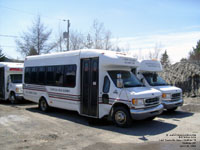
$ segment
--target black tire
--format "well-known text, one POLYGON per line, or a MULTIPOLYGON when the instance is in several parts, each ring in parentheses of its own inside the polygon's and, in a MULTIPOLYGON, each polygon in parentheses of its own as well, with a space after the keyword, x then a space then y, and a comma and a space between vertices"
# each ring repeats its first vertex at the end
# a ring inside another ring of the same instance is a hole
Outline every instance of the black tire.
POLYGON ((167 109, 168 112, 173 112, 179 107, 173 107, 175 108, 167 109))
POLYGON ((19 102, 17 100, 14 92, 11 92, 9 96, 9 100, 11 104, 15 104, 19 102))
POLYGON ((45 98, 41 98, 39 102, 39 109, 44 112, 48 112, 49 108, 49 106, 45 98))
POLYGON ((126 108, 122 106, 117 106, 119 107, 115 107, 113 111, 112 119, 115 124, 119 127, 130 127, 131 123, 132 123, 132 119, 130 115, 130 113, 127 108, 126 108))

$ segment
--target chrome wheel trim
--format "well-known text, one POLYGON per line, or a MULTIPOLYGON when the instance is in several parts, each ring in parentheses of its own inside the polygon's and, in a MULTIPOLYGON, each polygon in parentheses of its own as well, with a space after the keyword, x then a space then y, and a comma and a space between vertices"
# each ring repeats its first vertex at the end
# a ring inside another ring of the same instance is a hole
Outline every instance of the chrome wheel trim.
POLYGON ((11 94, 9 100, 12 102, 10 103, 14 103, 15 102, 15 98, 14 94, 11 94))
POLYGON ((46 111, 47 107, 47 105, 45 101, 46 100, 41 100, 40 106, 42 111, 46 111))
POLYGON ((115 114, 115 119, 116 123, 122 125, 126 123, 127 117, 125 113, 126 112, 121 111, 117 111, 115 114))

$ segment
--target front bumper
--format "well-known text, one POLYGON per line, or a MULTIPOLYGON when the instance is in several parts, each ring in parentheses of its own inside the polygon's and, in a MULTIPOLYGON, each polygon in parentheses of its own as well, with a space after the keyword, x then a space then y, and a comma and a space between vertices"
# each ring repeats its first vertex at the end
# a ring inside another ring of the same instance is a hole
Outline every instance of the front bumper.
POLYGON ((163 107, 164 108, 162 104, 159 105, 155 107, 142 109, 130 109, 130 114, 131 112, 132 119, 137 120, 142 120, 147 118, 156 116, 160 115, 163 111, 163 107))
POLYGON ((165 109, 170 109, 180 106, 184 105, 183 104, 183 99, 181 99, 177 101, 164 101, 163 99, 162 103, 165 109))
POLYGON ((16 93, 15 95, 17 100, 23 100, 23 93, 16 93))

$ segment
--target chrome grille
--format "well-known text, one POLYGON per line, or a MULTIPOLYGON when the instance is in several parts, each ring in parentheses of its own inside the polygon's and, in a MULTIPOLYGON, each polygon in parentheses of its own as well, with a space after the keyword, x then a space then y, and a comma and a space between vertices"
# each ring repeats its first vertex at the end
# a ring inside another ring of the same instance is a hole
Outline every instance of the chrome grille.
POLYGON ((160 104, 159 103, 159 97, 153 97, 155 98, 150 98, 145 100, 145 106, 152 106, 160 104))
POLYGON ((171 95, 173 96, 171 97, 172 101, 176 101, 181 99, 181 93, 176 93, 171 95))

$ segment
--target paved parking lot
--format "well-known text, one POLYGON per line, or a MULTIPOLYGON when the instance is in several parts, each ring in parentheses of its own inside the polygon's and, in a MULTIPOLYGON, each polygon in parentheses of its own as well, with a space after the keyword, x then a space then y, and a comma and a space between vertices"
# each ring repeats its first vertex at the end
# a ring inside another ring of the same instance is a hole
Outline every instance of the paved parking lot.
POLYGON ((43 113, 38 109, 36 104, 31 103, 12 105, 8 103, 0 103, 0 150, 12 150, 14 149, 19 150, 23 149, 32 150, 61 150, 65 149, 72 150, 98 150, 102 149, 107 150, 115 150, 119 149, 124 150, 130 150, 132 149, 137 150, 141 149, 160 150, 170 150, 168 149, 177 150, 200 150, 200 122, 199 103, 197 99, 197 103, 192 104, 188 101, 184 106, 173 113, 165 112, 154 120, 152 121, 134 121, 131 128, 119 128, 113 125, 112 123, 105 120, 100 120, 94 123, 88 123, 88 119, 79 115, 75 112, 58 109, 53 109, 48 113, 43 113))

